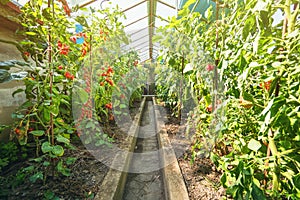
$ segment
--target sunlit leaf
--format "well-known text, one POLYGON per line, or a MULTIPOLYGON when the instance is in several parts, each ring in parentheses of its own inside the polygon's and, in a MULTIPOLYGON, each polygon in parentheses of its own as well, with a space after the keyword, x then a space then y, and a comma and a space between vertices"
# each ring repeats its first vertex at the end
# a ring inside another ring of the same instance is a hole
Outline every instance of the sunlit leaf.
POLYGON ((56 155, 57 156, 62 156, 64 154, 64 150, 62 146, 58 145, 54 145, 56 146, 53 146, 52 153, 56 155))
POLYGON ((262 146, 259 141, 256 140, 252 138, 249 142, 247 146, 248 148, 254 151, 258 151, 261 147, 262 146))

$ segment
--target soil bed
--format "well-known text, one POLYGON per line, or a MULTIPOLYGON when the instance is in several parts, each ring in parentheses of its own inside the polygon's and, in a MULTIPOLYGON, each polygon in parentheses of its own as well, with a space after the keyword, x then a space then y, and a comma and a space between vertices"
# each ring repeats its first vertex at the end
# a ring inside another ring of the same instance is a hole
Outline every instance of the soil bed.
MULTIPOLYGON (((226 195, 225 190, 219 183, 220 178, 222 174, 216 170, 216 168, 209 158, 195 158, 193 165, 191 162, 191 152, 189 147, 181 155, 177 155, 178 162, 182 172, 184 179, 189 195, 190 200, 215 200, 226 199, 226 195)), ((180 126, 180 121, 176 118, 170 115, 169 111, 167 114, 167 120, 165 124, 166 129, 171 143, 174 149, 182 144, 182 140, 178 141, 176 135, 181 127, 180 126)))
MULTIPOLYGON (((30 181, 28 176, 24 172, 20 173, 24 168, 31 166, 33 162, 28 160, 19 160, 8 166, 4 169, 0 175, 0 199, 14 200, 27 199, 48 199, 54 200, 59 199, 70 200, 93 199, 99 189, 99 188, 109 169, 108 167, 96 159, 94 157, 85 147, 82 143, 80 139, 72 141, 73 149, 65 149, 65 153, 62 159, 71 158, 77 159, 74 163, 67 166, 71 173, 67 176, 57 173, 52 177, 51 172, 47 172, 48 176, 43 184, 43 180, 39 179, 34 182, 30 181)), ((111 122, 102 128, 105 133, 113 137, 116 145, 120 146, 124 145, 127 134, 118 128, 116 124, 111 122)), ((130 110, 130 114, 132 118, 137 114, 141 101, 136 101, 130 110)), ((44 175, 45 173, 44 168, 40 167, 39 169, 44 175)))

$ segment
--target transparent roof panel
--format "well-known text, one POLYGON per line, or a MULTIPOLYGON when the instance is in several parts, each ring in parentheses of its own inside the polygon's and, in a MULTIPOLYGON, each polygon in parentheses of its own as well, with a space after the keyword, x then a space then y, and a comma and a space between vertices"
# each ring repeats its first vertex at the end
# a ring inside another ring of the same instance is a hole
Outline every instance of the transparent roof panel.
MULTIPOLYGON (((125 31, 130 39, 130 44, 121 46, 125 52, 129 51, 133 49, 139 52, 141 61, 150 59, 151 54, 153 60, 157 54, 158 44, 153 44, 151 40, 152 40, 152 36, 155 35, 155 27, 165 26, 168 22, 168 18, 177 15, 177 8, 179 4, 179 0, 83 0, 67 0, 70 7, 77 5, 86 5, 86 7, 92 7, 97 9, 114 8, 118 6, 120 10, 124 12, 126 19, 119 19, 125 26, 125 31), (152 24, 148 24, 151 22, 151 16, 154 16, 152 24), (151 30, 153 30, 153 35, 151 35, 151 30), (150 6, 151 2, 154 6, 150 6), (151 8, 153 8, 151 12, 151 8)), ((14 0, 23 6, 29 0, 14 0)), ((83 13, 81 12, 79 13, 74 13, 73 16, 83 13)))

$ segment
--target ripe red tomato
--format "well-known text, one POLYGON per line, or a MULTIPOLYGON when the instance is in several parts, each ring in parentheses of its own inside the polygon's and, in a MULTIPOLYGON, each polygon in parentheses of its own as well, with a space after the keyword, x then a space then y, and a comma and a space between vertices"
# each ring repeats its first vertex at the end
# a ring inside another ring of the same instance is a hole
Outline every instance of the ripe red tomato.
POLYGON ((18 136, 19 135, 21 131, 19 130, 21 129, 17 128, 16 127, 15 132, 18 136))
POLYGON ((112 103, 109 103, 104 106, 107 107, 105 108, 112 109, 112 103))
POLYGON ((71 36, 70 39, 73 43, 76 43, 77 37, 75 36, 71 36))
POLYGON ((269 91, 272 83, 272 80, 269 80, 269 81, 262 83, 261 82, 259 86, 262 88, 264 88, 268 91, 269 91))
POLYGON ((24 51, 24 55, 28 57, 30 56, 30 53, 26 51, 25 53, 24 51))
POLYGON ((211 64, 208 64, 206 67, 207 72, 208 71, 212 71, 214 68, 215 67, 211 64))
POLYGON ((113 70, 111 66, 109 66, 107 71, 108 75, 109 73, 113 73, 113 70))
POLYGON ((69 79, 73 80, 74 78, 74 74, 73 76, 70 72, 66 71, 68 72, 65 72, 64 76, 68 79, 69 79))
POLYGON ((206 112, 212 112, 212 104, 208 105, 210 106, 207 106, 206 110, 208 111, 206 112))

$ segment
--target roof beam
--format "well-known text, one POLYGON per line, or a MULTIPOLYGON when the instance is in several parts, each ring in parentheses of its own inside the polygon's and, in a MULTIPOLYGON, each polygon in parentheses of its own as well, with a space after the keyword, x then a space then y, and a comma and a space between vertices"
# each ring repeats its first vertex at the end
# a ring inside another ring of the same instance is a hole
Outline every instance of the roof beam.
POLYGON ((154 33, 155 19, 156 12, 157 0, 148 0, 148 16, 149 14, 148 22, 149 26, 148 30, 149 34, 149 58, 151 59, 154 57, 152 56, 153 50, 153 37, 154 33))
MULTIPOLYGON (((147 45, 142 47, 141 47, 135 51, 140 51, 149 46, 147 45)), ((149 52, 148 49, 147 52, 149 52)))
POLYGON ((92 0, 90 1, 89 1, 81 5, 79 5, 79 8, 82 8, 97 1, 99 0, 92 0))
POLYGON ((144 19, 149 17, 150 16, 145 16, 132 22, 124 26, 126 27, 130 26, 144 19))
MULTIPOLYGON (((136 50, 137 51, 143 50, 145 48, 149 46, 147 45, 145 46, 144 46, 136 50)), ((155 50, 155 48, 152 49, 155 50)), ((152 46, 155 47, 157 46, 152 46)))
POLYGON ((147 55, 148 51, 144 51, 138 55, 140 55, 142 57, 144 56, 147 55))
MULTIPOLYGON (((135 39, 132 43, 131 41, 131 44, 135 43, 135 42, 140 40, 148 36, 148 34, 147 34, 143 36, 138 38, 139 39, 135 39)), ((131 46, 128 44, 124 44, 126 45, 122 45, 121 48, 128 46, 131 46)), ((148 41, 148 40, 147 39, 147 41, 148 41)))
POLYGON ((148 35, 149 34, 145 35, 134 40, 134 42, 138 41, 148 36, 148 35))
POLYGON ((133 46, 132 47, 132 48, 136 48, 136 47, 144 44, 150 42, 148 40, 143 42, 142 42, 133 46))
POLYGON ((175 7, 163 1, 159 0, 157 0, 158 2, 173 9, 177 10, 177 7, 175 7))
POLYGON ((145 63, 147 61, 151 59, 147 59, 142 61, 141 62, 141 63, 145 63))
MULTIPOLYGON (((131 36, 140 32, 144 30, 149 28, 149 24, 148 26, 141 29, 137 31, 130 34, 129 35, 131 36)), ((156 28, 155 25, 154 27, 156 28)))
POLYGON ((140 2, 128 8, 127 8, 120 12, 124 12, 123 13, 135 7, 136 7, 145 2, 149 0, 144 0, 140 2))

